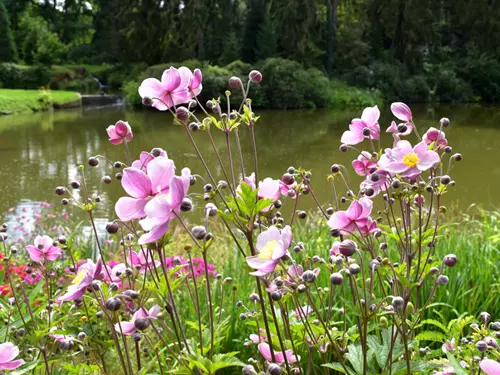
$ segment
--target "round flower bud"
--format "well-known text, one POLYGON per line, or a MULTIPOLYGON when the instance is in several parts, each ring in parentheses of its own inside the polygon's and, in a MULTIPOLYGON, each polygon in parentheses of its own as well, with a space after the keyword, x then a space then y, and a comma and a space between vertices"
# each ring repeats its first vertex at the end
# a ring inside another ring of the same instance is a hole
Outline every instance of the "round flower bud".
POLYGON ((449 254, 444 257, 443 262, 446 266, 451 267, 455 266, 457 264, 458 260, 457 256, 453 254, 449 254))
POLYGON ((450 153, 452 152, 452 148, 451 146, 447 146, 444 148, 444 152, 446 153, 450 153))
POLYGON ((141 333, 137 332, 132 335, 132 338, 134 342, 139 342, 142 338, 142 337, 141 333))
POLYGON ((500 322, 494 322, 490 324, 490 328, 495 331, 500 331, 500 322))
POLYGON ((252 70, 249 74, 248 79, 253 83, 260 83, 262 80, 262 75, 259 71, 255 70, 252 70))
POLYGON ((365 187, 365 192, 366 196, 371 197, 375 194, 375 190, 371 187, 367 187, 366 189, 365 187))
POLYGON ((250 294, 249 298, 251 302, 259 302, 260 300, 259 296, 255 293, 251 293, 253 294, 250 294))
POLYGON ((190 186, 191 186, 195 185, 197 181, 196 177, 191 175, 190 178, 190 186))
POLYGON ((117 298, 112 297, 107 300, 106 299, 105 305, 106 309, 110 311, 117 311, 121 308, 122 302, 117 298))
POLYGON ((205 236, 207 233, 205 227, 201 226, 194 226, 192 230, 192 233, 194 237, 198 240, 202 240, 205 236))
POLYGON ((493 337, 488 336, 484 338, 484 340, 489 347, 494 348, 498 348, 498 346, 499 346, 497 342, 493 337))
POLYGON ((56 195, 62 196, 63 195, 66 193, 66 188, 60 186, 55 189, 56 195))
POLYGON ((357 246, 355 242, 351 240, 345 240, 341 242, 339 246, 339 250, 341 254, 347 257, 351 256, 356 252, 357 248, 357 246))
POLYGON ((312 283, 316 280, 316 276, 314 272, 310 270, 307 270, 302 274, 302 278, 304 282, 308 283, 312 283))
POLYGON ((117 173, 116 172, 115 177, 117 180, 121 180, 123 178, 123 174, 121 173, 117 173))
POLYGON ((335 272, 337 273, 332 273, 330 276, 330 281, 332 285, 341 285, 343 282, 343 277, 341 273, 335 272))
POLYGON ((293 175, 288 173, 285 173, 282 177, 281 179, 283 183, 287 184, 285 185, 290 185, 294 183, 295 181, 295 179, 293 175))
POLYGON ((180 209, 184 212, 187 212, 192 210, 193 206, 191 198, 187 197, 184 197, 181 203, 180 209))
POLYGON ((268 369, 267 374, 272 375, 282 375, 283 372, 280 366, 276 364, 273 363, 269 365, 268 369))
POLYGON ((142 100, 142 104, 145 106, 152 106, 154 104, 153 99, 152 99, 149 97, 144 97, 142 100))
POLYGON ((252 365, 245 365, 242 369, 242 375, 257 375, 257 373, 252 365))
POLYGON ((62 340, 60 344, 62 350, 66 350, 68 351, 73 349, 74 345, 74 343, 70 340, 62 340))
POLYGON ((187 122, 189 118, 190 114, 189 110, 185 107, 183 106, 181 106, 176 109, 176 115, 178 119, 184 122, 187 122))
POLYGON ((360 266, 357 264, 351 264, 348 268, 349 273, 352 275, 358 274, 361 270, 360 266))
POLYGON ((392 300, 392 307, 393 305, 394 309, 399 310, 403 308, 404 304, 404 300, 402 297, 398 296, 394 296, 392 300))
POLYGON ((271 293, 271 297, 273 301, 279 301, 282 297, 282 293, 279 291, 274 291, 271 293))
POLYGON ((337 164, 333 164, 331 167, 331 171, 332 173, 336 173, 340 172, 340 166, 337 164))
POLYGON ((298 213, 298 217, 301 219, 305 219, 307 217, 307 213, 304 211, 299 211, 298 213))
POLYGON ((449 278, 445 275, 440 275, 437 279, 437 281, 436 279, 437 284, 441 285, 445 285, 449 283, 449 278))
POLYGON ((306 290, 307 289, 305 285, 303 284, 299 284, 297 287, 297 291, 300 293, 304 293, 306 290))
POLYGON ((245 313, 241 313, 239 317, 241 321, 242 320, 243 321, 247 319, 247 315, 245 313))
POLYGON ((446 185, 448 185, 451 181, 451 180, 450 176, 446 175, 443 175, 440 180, 441 184, 446 185))
POLYGON ((448 127, 450 124, 450 120, 448 118, 444 117, 440 119, 440 125, 443 127, 448 127))
POLYGON ((235 76, 234 76, 230 78, 228 83, 230 88, 235 89, 239 87, 243 86, 243 84, 240 78, 235 76))
POLYGON ((331 215, 335 212, 334 211, 333 207, 329 207, 326 209, 326 213, 329 215, 331 215))
POLYGON ((115 234, 117 233, 119 229, 119 225, 115 222, 111 222, 106 225, 106 231, 110 234, 115 234))
POLYGON ((344 144, 342 144, 339 148, 340 151, 343 152, 347 152, 348 150, 348 145, 344 144))
POLYGON ((452 158, 456 161, 461 161, 462 159, 462 155, 459 153, 457 153, 453 155, 452 158))
POLYGON ((23 328, 19 328, 16 332, 16 334, 19 338, 20 337, 24 336, 25 333, 25 329, 23 328))
POLYGON ((87 336, 85 332, 80 332, 78 335, 78 339, 80 340, 84 340, 86 337, 87 336))
POLYGON ((191 132, 195 132, 199 130, 200 129, 200 125, 195 122, 191 122, 188 126, 188 127, 191 132))
POLYGON ((370 136, 371 132, 372 131, 368 128, 366 127, 362 130, 362 134, 366 137, 366 136, 370 136))
POLYGON ((484 341, 481 340, 476 343, 476 348, 482 353, 486 352, 488 349, 488 344, 484 341))
POLYGON ((142 331, 149 327, 150 326, 150 322, 149 319, 145 318, 137 318, 139 319, 135 319, 134 324, 135 328, 141 331, 142 331))
POLYGON ((205 212, 208 213, 209 216, 212 217, 216 216, 218 212, 217 207, 212 203, 207 203, 205 207, 205 212))
POLYGON ((490 322, 491 318, 491 315, 487 312, 481 312, 479 317, 482 322, 486 325, 490 322))
POLYGON ((99 162, 99 160, 95 157, 90 157, 88 160, 89 167, 90 166, 94 167, 98 166, 99 162))

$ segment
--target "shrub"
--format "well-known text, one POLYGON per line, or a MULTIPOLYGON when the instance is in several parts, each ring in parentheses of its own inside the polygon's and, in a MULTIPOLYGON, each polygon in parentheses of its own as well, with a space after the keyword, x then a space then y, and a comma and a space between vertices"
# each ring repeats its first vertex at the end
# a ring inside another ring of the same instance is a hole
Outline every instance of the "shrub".
POLYGON ((10 63, 0 63, 0 87, 15 89, 36 89, 42 86, 45 86, 49 84, 51 79, 51 72, 46 66, 38 65, 31 67, 25 67, 10 63))
POLYGON ((11 62, 15 62, 17 59, 17 51, 14 39, 10 25, 10 21, 8 13, 3 0, 0 0, 0 61, 11 62))

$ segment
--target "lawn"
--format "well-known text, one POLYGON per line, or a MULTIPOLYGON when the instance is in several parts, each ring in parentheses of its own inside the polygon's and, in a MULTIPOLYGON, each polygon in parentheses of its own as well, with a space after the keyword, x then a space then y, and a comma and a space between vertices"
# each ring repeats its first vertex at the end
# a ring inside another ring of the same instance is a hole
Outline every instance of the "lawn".
POLYGON ((33 90, 7 89, 0 89, 0 114, 7 114, 26 113, 46 110, 55 107, 60 107, 79 100, 80 96, 77 92, 63 91, 33 90))

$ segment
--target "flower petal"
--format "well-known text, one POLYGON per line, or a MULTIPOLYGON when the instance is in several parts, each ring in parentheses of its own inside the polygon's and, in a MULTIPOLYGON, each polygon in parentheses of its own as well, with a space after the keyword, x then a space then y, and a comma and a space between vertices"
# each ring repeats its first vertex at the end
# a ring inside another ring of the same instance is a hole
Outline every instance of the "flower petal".
POLYGON ((165 70, 161 78, 161 82, 163 87, 165 91, 170 93, 177 89, 181 83, 181 77, 179 72, 176 68, 172 67, 168 68, 170 69, 165 70))
POLYGON ((147 174, 151 182, 151 189, 154 194, 164 193, 168 190, 171 178, 175 173, 175 167, 174 162, 166 157, 158 157, 148 163, 147 168, 147 174))
POLYGON ((355 145, 363 141, 364 137, 362 133, 353 133, 355 132, 349 130, 344 132, 341 138, 341 143, 349 145, 355 145))
POLYGON ((369 107, 365 108, 362 114, 361 119, 362 121, 366 123, 368 127, 371 127, 377 123, 380 116, 380 112, 377 105, 373 107, 369 107))
POLYGON ((129 195, 135 198, 146 198, 152 194, 152 186, 151 181, 147 174, 141 170, 133 167, 129 167, 124 169, 122 178, 121 182, 124 189, 129 195))
POLYGON ((115 211, 120 220, 124 221, 128 221, 141 218, 145 216, 144 209, 149 200, 145 199, 136 199, 129 197, 120 197, 115 206, 115 211))
POLYGON ((152 98, 160 98, 164 94, 165 90, 162 84, 158 79, 152 78, 148 78, 143 81, 138 89, 139 95, 143 98, 147 97, 152 98))

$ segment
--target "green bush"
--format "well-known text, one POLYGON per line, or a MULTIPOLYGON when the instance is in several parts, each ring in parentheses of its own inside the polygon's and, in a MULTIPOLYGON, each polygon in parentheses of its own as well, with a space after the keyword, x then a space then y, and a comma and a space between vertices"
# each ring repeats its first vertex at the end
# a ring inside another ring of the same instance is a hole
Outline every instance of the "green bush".
POLYGON ((448 102, 455 101, 462 102, 471 101, 473 97, 473 91, 471 86, 457 75, 452 66, 444 65, 445 64, 433 65, 429 64, 425 66, 428 73, 430 85, 433 89, 435 100, 442 102, 448 102))
POLYGON ((41 65, 37 65, 30 67, 26 67, 10 63, 0 63, 0 87, 15 89, 38 89, 39 87, 46 86, 51 82, 51 71, 46 67, 41 65))
POLYGON ((363 107, 377 105, 381 106, 384 103, 382 94, 378 89, 372 89, 362 88, 350 86, 343 82, 339 81, 331 81, 328 91, 329 95, 328 106, 335 107, 363 107))
POLYGON ((492 102, 496 102, 500 101, 500 64, 497 59, 482 56, 473 59, 471 58, 457 62, 457 72, 458 76, 469 83, 472 88, 474 95, 478 99, 492 102))

